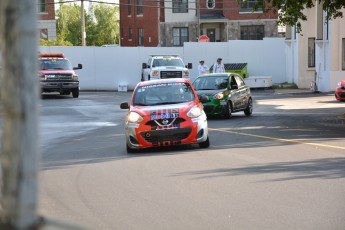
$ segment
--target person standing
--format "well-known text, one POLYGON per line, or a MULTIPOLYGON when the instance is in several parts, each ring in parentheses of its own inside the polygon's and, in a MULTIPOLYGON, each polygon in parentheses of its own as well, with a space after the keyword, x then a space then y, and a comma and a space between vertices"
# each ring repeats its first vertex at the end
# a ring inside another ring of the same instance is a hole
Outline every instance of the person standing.
POLYGON ((209 72, 209 68, 208 67, 204 62, 204 60, 200 60, 198 68, 199 76, 202 75, 207 74, 209 72))
POLYGON ((213 73, 225 73, 225 68, 223 63, 222 62, 222 58, 218 58, 217 61, 213 66, 213 73))

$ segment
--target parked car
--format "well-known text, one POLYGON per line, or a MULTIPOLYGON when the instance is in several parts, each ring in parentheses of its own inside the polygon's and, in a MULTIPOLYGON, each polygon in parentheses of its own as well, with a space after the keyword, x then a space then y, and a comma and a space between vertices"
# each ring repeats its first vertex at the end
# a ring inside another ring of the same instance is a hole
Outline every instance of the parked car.
POLYGON ((335 92, 335 96, 337 100, 341 101, 345 101, 345 80, 341 80, 343 81, 339 82, 335 92))
POLYGON ((79 98, 79 77, 75 71, 75 70, 82 69, 82 64, 78 64, 78 67, 73 67, 70 61, 65 57, 63 53, 40 53, 38 58, 39 68, 39 74, 41 90, 42 93, 47 92, 58 92, 62 95, 69 95, 72 93, 73 98, 79 98))
POLYGON ((208 101, 203 103, 205 113, 209 116, 223 116, 227 118, 231 117, 232 113, 236 112, 243 111, 245 115, 250 116, 253 110, 253 104, 251 92, 249 87, 245 83, 241 76, 235 73, 214 73, 203 75, 198 77, 194 80, 193 85, 199 97, 202 96, 208 96, 208 101))
POLYGON ((198 144, 202 148, 208 148, 210 144, 208 134, 208 129, 207 118, 202 105, 201 101, 205 101, 208 99, 204 97, 199 99, 189 80, 181 78, 175 79, 155 80, 139 82, 134 89, 130 103, 126 102, 121 103, 120 108, 129 110, 125 122, 126 150, 130 153, 144 148, 188 144, 198 144))

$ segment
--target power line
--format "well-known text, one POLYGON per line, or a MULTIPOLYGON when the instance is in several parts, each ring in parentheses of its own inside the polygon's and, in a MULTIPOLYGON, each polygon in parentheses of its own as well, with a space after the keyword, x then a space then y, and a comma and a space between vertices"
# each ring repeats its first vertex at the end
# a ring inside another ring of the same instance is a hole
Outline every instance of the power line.
MULTIPOLYGON (((213 8, 211 9, 203 7, 171 7, 163 6, 165 7, 150 5, 143 5, 145 4, 139 5, 135 4, 135 1, 131 0, 134 2, 130 4, 122 3, 110 2, 106 2, 97 0, 84 0, 84 2, 113 5, 120 6, 130 6, 134 7, 153 8, 176 9, 181 9, 194 11, 199 10, 206 10, 225 11, 223 10, 230 11, 240 11, 241 7, 213 8)), ((81 2, 81 0, 67 0, 62 2, 46 3, 40 3, 37 5, 47 5, 58 4, 73 3, 81 2)), ((265 10, 275 12, 277 11, 277 9, 272 7, 265 7, 265 10)), ((149 2, 160 3, 160 1, 158 0, 142 0, 143 4, 145 2, 149 2)), ((169 0, 167 1, 162 2, 164 3, 168 2, 173 4, 174 0, 169 0)), ((199 2, 197 1, 190 1, 192 2, 188 2, 188 4, 193 3, 197 4, 199 2)), ((261 10, 257 11, 252 11, 255 12, 264 12, 261 10)), ((246 8, 245 9, 251 10, 254 8, 246 8)))

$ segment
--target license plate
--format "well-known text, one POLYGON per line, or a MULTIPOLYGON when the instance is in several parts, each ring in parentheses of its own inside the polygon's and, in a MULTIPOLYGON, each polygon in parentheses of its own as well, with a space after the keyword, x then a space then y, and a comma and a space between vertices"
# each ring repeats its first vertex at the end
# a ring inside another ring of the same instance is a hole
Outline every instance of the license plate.
POLYGON ((179 113, 164 113, 156 115, 151 115, 151 120, 164 119, 177 118, 179 117, 179 113))

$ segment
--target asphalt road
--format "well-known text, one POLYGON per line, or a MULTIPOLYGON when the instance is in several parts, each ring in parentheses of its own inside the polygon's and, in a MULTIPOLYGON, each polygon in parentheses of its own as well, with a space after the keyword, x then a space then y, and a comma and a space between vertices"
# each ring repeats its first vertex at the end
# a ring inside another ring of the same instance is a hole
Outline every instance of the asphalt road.
POLYGON ((332 94, 293 93, 277 93, 267 90, 253 91, 254 103, 253 116, 247 117, 242 113, 235 113, 230 120, 220 119, 209 119, 210 139, 210 149, 199 149, 197 145, 143 151, 138 154, 126 154, 123 121, 126 111, 119 109, 120 102, 129 100, 131 92, 82 92, 77 100, 67 96, 45 96, 40 102, 40 122, 42 153, 42 161, 39 182, 39 213, 44 216, 79 224, 96 230, 117 229, 145 230, 182 229, 289 230, 345 230, 345 103, 337 102, 332 94))

